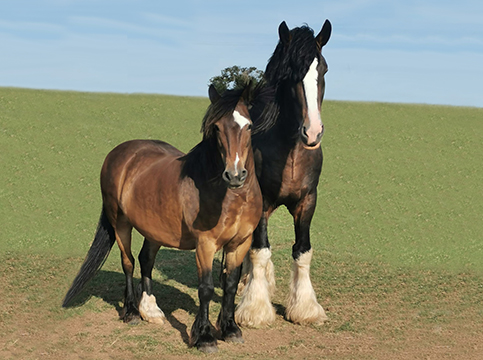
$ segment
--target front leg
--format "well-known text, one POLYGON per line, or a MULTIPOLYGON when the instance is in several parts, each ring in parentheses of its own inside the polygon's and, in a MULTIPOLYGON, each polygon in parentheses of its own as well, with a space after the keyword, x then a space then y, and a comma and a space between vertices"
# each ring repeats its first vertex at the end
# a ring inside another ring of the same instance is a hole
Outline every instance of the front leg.
POLYGON ((323 308, 317 301, 316 295, 310 279, 310 265, 313 253, 310 242, 310 225, 315 210, 316 202, 316 192, 309 194, 292 209, 290 210, 294 218, 295 233, 296 237, 292 255, 294 260, 288 297, 286 311, 286 319, 298 324, 322 324, 328 319, 323 308))
POLYGON ((241 272, 241 265, 252 242, 252 233, 239 245, 231 245, 234 243, 229 243, 224 247, 225 257, 225 262, 221 280, 223 291, 222 307, 217 322, 217 327, 220 329, 223 340, 231 342, 243 343, 242 333, 235 320, 235 297, 241 272))
POLYGON ((196 257, 199 281, 198 293, 200 304, 198 313, 191 329, 190 345, 195 346, 201 351, 207 353, 213 353, 218 351, 217 342, 212 333, 212 326, 209 320, 209 305, 214 293, 214 286, 212 274, 212 268, 213 260, 216 248, 214 243, 206 242, 202 242, 197 244, 196 253, 196 257))
POLYGON ((275 284, 273 266, 271 259, 271 253, 267 235, 267 223, 268 217, 266 212, 264 212, 258 226, 253 234, 253 241, 252 246, 247 255, 249 261, 247 283, 242 292, 242 298, 236 309, 235 316, 237 323, 242 326, 255 328, 265 326, 274 322, 276 313, 271 301, 271 296, 274 290, 275 284))

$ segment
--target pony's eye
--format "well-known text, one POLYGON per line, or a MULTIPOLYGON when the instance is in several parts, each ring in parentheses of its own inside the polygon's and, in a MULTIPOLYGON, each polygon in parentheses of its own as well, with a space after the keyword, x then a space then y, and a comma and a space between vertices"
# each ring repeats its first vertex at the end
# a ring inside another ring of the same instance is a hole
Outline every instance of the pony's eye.
POLYGON ((247 128, 250 132, 252 128, 252 124, 248 124, 248 128, 247 128))
POLYGON ((214 125, 214 128, 217 133, 220 132, 220 127, 219 129, 218 125, 214 125))

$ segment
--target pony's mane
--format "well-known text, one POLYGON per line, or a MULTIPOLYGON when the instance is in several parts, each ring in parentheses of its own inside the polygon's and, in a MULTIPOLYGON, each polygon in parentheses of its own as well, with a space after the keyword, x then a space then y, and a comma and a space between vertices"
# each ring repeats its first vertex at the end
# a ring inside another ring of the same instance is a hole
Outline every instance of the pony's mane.
POLYGON ((287 48, 280 40, 277 46, 267 65, 265 73, 265 77, 270 85, 277 87, 282 82, 288 80, 294 83, 301 81, 306 74, 315 57, 320 56, 316 43, 313 30, 309 27, 305 25, 290 30, 291 39, 287 48))
POLYGON ((229 90, 225 91, 221 97, 214 104, 210 104, 204 117, 202 122, 201 131, 203 134, 203 140, 205 140, 212 137, 214 132, 214 124, 219 120, 225 116, 233 112, 241 97, 246 87, 234 90, 229 90))

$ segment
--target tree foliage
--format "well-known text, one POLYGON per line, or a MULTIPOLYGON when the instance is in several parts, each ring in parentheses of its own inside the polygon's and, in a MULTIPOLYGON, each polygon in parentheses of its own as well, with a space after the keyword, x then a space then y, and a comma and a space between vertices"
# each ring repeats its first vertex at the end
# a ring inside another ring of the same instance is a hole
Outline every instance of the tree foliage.
POLYGON ((221 75, 215 76, 210 79, 209 84, 213 84, 218 92, 221 94, 227 90, 238 89, 244 86, 251 80, 255 85, 262 80, 264 75, 263 71, 259 70, 255 67, 240 67, 235 65, 231 67, 226 68, 221 71, 221 75))

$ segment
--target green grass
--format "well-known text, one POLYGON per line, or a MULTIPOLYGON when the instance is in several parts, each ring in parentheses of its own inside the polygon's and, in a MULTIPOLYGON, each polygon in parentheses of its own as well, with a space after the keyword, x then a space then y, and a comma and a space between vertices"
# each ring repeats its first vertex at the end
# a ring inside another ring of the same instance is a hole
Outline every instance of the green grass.
MULTIPOLYGON (((430 339, 420 347, 448 344, 434 329, 447 329, 456 339, 448 345, 452 350, 465 348, 459 341, 467 334, 480 337, 483 299, 483 185, 483 109, 434 106, 325 101, 322 112, 326 131, 323 139, 324 163, 318 195, 318 205, 311 232, 315 253, 311 270, 314 287, 330 318, 329 325, 313 330, 318 337, 340 337, 343 344, 349 336, 367 336, 378 341, 376 348, 386 351, 387 343, 394 345, 394 350, 406 348, 415 335, 430 339)), ((136 332, 127 327, 114 328, 109 319, 110 330, 100 331, 103 325, 97 317, 121 306, 124 279, 116 246, 101 271, 86 288, 73 308, 61 309, 60 303, 92 241, 100 212, 99 171, 105 156, 117 143, 136 138, 163 139, 186 152, 201 140, 200 125, 209 99, 151 95, 100 94, 0 88, 0 285, 9 296, 1 299, 0 321, 6 325, 0 332, 7 342, 0 350, 0 357, 16 349, 21 352, 6 358, 38 358, 33 344, 25 348, 30 357, 22 352, 23 333, 42 334, 47 326, 53 334, 46 343, 45 353, 60 354, 72 345, 79 354, 86 348, 109 354, 121 344, 130 344, 128 353, 138 357, 158 357, 166 351, 171 355, 198 358, 199 354, 184 343, 198 305, 196 271, 193 253, 163 248, 157 258, 154 274, 154 291, 172 326, 160 329, 142 325, 136 332), (74 341, 60 330, 74 320, 78 327, 74 341), (189 321, 178 321, 173 314, 180 310, 187 314, 189 321), (91 320, 79 326, 85 316, 91 320), (166 340, 182 337, 183 341, 166 340)), ((292 218, 281 208, 270 220, 269 233, 272 243, 278 290, 273 303, 282 312, 290 274, 293 237, 292 218)), ((297 357, 298 349, 313 346, 311 340, 294 335, 291 342, 278 345, 258 358, 297 357)), ((220 308, 221 291, 217 287, 211 311, 213 321, 220 308)), ((316 351, 332 351, 331 343, 320 342, 316 351)), ((141 236, 134 234, 135 255, 141 245, 141 236)), ((243 358, 243 353, 227 350, 233 358, 243 358)), ((215 263, 215 272, 219 271, 219 256, 215 263)))
POLYGON ((99 185, 99 175, 102 162, 109 151, 118 144, 129 139, 140 138, 165 139, 185 152, 200 140, 199 130, 208 100, 203 98, 187 98, 166 96, 101 94, 10 89, 0 89, 0 144, 1 154, 0 167, 0 217, 5 225, 0 228, 1 250, 10 251, 51 252, 77 256, 85 253, 96 226, 101 207, 99 185))
POLYGON ((323 109, 327 130, 323 140, 325 162, 319 188, 319 203, 314 229, 323 249, 337 253, 345 251, 368 259, 380 260, 397 266, 436 267, 441 268, 482 270, 483 244, 483 226, 482 222, 483 206, 483 165, 483 109, 414 105, 326 102, 323 109))
MULTIPOLYGON (((483 109, 433 106, 337 102, 326 101, 323 107, 323 117, 327 130, 323 140, 325 160, 319 190, 319 202, 312 229, 314 248, 342 256, 349 254, 368 260, 380 261, 397 266, 482 270, 483 246, 483 189, 481 185, 483 150, 483 109)), ((101 207, 98 177, 104 157, 116 145, 128 139, 141 138, 164 139, 186 152, 200 140, 199 127, 208 103, 208 99, 150 95, 129 95, 44 91, 2 88, 0 92, 0 186, 1 250, 11 252, 55 253, 72 256, 84 254, 93 235, 101 207)), ((289 245, 293 238, 290 215, 279 210, 270 222, 276 237, 280 236, 289 245)))

